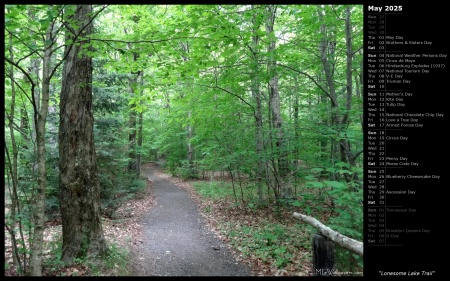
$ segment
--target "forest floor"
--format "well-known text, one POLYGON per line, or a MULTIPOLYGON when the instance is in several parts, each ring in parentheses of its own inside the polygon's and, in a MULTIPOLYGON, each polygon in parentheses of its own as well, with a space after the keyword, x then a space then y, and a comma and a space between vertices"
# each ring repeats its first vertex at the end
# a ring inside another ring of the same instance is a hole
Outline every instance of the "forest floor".
MULTIPOLYGON (((154 275, 225 276, 311 276, 312 266, 310 259, 310 239, 308 234, 304 233, 293 232, 286 235, 294 235, 294 239, 307 241, 306 248, 296 248, 294 261, 282 269, 278 269, 271 258, 263 261, 255 255, 244 255, 240 247, 230 245, 231 241, 221 226, 225 223, 241 227, 261 225, 271 222, 275 224, 279 223, 291 227, 299 222, 292 217, 292 211, 288 208, 275 215, 275 211, 271 208, 263 208, 259 210, 250 211, 234 206, 234 199, 212 200, 200 196, 194 186, 195 182, 208 181, 212 178, 205 179, 187 180, 166 174, 161 167, 152 163, 143 165, 142 174, 147 177, 151 186, 151 207, 141 215, 135 225, 139 225, 139 235, 133 244, 133 267, 132 272, 137 275, 154 275)), ((220 172, 216 172, 213 176, 214 180, 226 181, 230 180, 220 172)), ((243 233, 242 238, 246 239, 247 234, 243 233)), ((296 247, 292 245, 287 247, 296 247)))
POLYGON ((141 217, 142 231, 139 246, 133 248, 133 275, 140 276, 252 276, 251 268, 236 260, 233 254, 224 241, 218 239, 205 223, 195 203, 190 197, 187 191, 174 184, 154 165, 146 165, 142 173, 152 182, 152 189, 155 199, 155 206, 141 217))
MULTIPOLYGON (((61 223, 58 219, 47 222, 44 237, 44 276, 161 276, 308 276, 311 272, 309 237, 306 233, 296 233, 294 238, 306 240, 307 248, 296 248, 295 260, 283 269, 277 269, 273 262, 262 261, 256 256, 245 256, 241 251, 230 245, 230 241, 226 234, 218 228, 223 221, 233 225, 256 226, 268 220, 276 223, 281 222, 289 227, 299 223, 291 216, 291 211, 287 210, 275 217, 272 209, 251 212, 231 206, 233 202, 224 200, 213 202, 200 197, 193 184, 196 180, 185 180, 165 174, 160 166, 150 162, 142 166, 142 176, 147 179, 147 188, 137 195, 135 199, 128 200, 117 209, 112 218, 102 217, 103 230, 108 244, 114 246, 118 258, 110 258, 108 266, 96 271, 85 265, 78 265, 62 267, 58 262, 56 245, 61 244, 61 223), (124 260, 121 252, 129 252, 128 256, 124 260)), ((9 268, 4 270, 6 276, 16 275, 13 266, 9 235, 5 232, 5 264, 9 268)))

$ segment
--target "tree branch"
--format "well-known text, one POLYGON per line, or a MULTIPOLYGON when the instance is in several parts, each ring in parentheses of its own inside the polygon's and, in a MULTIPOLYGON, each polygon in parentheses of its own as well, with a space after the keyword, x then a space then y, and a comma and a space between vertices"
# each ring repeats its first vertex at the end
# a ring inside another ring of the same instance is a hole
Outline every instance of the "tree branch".
POLYGON ((359 256, 363 257, 363 243, 343 235, 335 231, 323 224, 315 218, 300 213, 294 212, 293 215, 296 218, 302 221, 311 225, 319 231, 319 233, 348 250, 359 255, 359 256))
POLYGON ((36 114, 40 115, 36 106, 36 101, 35 103, 33 92, 34 94, 34 89, 36 86, 36 84, 26 71, 20 66, 12 61, 6 57, 5 56, 5 60, 20 70, 28 79, 32 86, 31 89, 32 104, 36 114))
POLYGON ((352 157, 353 162, 360 154, 364 152, 364 150, 360 150, 362 151, 359 151, 352 156, 352 157))
POLYGON ((249 103, 243 99, 243 98, 238 95, 233 93, 228 90, 221 87, 217 85, 213 86, 206 85, 194 83, 192 84, 196 85, 209 88, 215 89, 219 89, 231 95, 236 97, 246 104, 247 105, 251 107, 254 112, 254 107, 249 103))
POLYGON ((109 42, 113 42, 129 44, 150 43, 150 44, 164 42, 181 39, 200 39, 218 41, 211 38, 203 37, 189 36, 186 36, 182 37, 177 37, 164 39, 154 40, 144 40, 130 41, 115 39, 111 39, 91 38, 83 40, 79 40, 78 42, 92 41, 109 42))
MULTIPOLYGON (((77 40, 77 39, 86 27, 89 26, 98 14, 108 7, 108 5, 104 5, 103 7, 92 16, 87 24, 83 26, 75 36, 73 39, 72 43, 69 47, 67 51, 64 55, 62 59, 55 65, 49 76, 49 79, 51 79, 54 74, 61 64, 63 63, 70 52, 72 47, 73 47, 77 40)), ((86 41, 88 42, 91 40, 89 39, 87 40, 81 40, 77 42, 80 42, 86 41)))
POLYGON ((315 79, 315 78, 308 74, 302 71, 296 69, 287 65, 281 64, 282 63, 277 63, 277 65, 287 68, 293 71, 303 75, 307 77, 331 99, 332 98, 328 91, 323 88, 315 79))
POLYGON ((7 75, 12 81, 13 79, 14 85, 15 83, 24 94, 33 105, 33 102, 30 97, 26 94, 26 92, 16 80, 16 79, 11 77, 10 74, 6 73, 5 72, 6 77, 7 75))
MULTIPOLYGON (((37 49, 35 50, 23 42, 20 42, 24 45, 31 50, 32 50, 32 52, 25 56, 21 58, 17 61, 17 64, 21 63, 19 62, 34 54, 35 53, 42 59, 44 58, 39 54, 37 49)), ((5 29, 9 34, 13 36, 20 41, 20 38, 16 35, 7 29, 5 27, 5 29)))

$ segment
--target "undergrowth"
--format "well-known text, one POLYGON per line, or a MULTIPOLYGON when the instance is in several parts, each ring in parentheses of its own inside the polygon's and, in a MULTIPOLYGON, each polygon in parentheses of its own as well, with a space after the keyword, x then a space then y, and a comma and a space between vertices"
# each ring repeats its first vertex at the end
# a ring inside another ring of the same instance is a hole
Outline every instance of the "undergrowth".
POLYGON ((129 275, 129 251, 116 245, 115 243, 108 245, 104 255, 95 259, 86 256, 75 259, 73 265, 67 266, 61 261, 62 251, 62 238, 60 237, 46 245, 52 254, 43 259, 43 275, 46 276, 125 276, 129 275))
MULTIPOLYGON (((299 197, 291 203, 283 206, 275 204, 256 204, 255 192, 250 188, 244 188, 242 193, 238 190, 236 199, 236 189, 233 192, 232 183, 221 181, 199 181, 192 184, 203 200, 211 202, 202 209, 208 215, 215 215, 219 217, 218 223, 220 231, 225 234, 229 242, 242 257, 252 260, 257 263, 261 262, 279 270, 286 269, 291 272, 304 271, 311 268, 304 268, 304 264, 312 265, 312 235, 317 232, 313 227, 289 218, 294 211, 305 213, 317 218, 334 229, 357 239, 361 239, 359 228, 361 223, 360 214, 353 210, 358 210, 356 203, 352 204, 358 197, 353 193, 348 194, 342 184, 342 192, 335 183, 334 193, 340 192, 337 200, 333 200, 338 208, 330 209, 330 192, 313 190, 309 188, 303 189, 299 197), (357 198, 346 206, 341 198, 350 195, 357 198), (221 213, 234 209, 226 215, 221 213), (220 210, 217 205, 221 205, 220 210)), ((362 272, 363 265, 362 258, 340 247, 335 244, 335 270, 342 272, 362 272)))

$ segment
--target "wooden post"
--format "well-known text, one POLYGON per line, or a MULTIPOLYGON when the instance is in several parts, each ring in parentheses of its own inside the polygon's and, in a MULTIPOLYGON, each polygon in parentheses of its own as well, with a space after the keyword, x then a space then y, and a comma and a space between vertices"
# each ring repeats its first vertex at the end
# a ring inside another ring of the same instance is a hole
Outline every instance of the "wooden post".
POLYGON ((317 229, 322 236, 326 237, 344 248, 363 257, 363 243, 349 237, 343 235, 335 231, 323 224, 315 218, 300 213, 294 212, 293 216, 298 219, 313 226, 313 227, 317 229))
POLYGON ((333 242, 325 237, 319 234, 315 234, 313 238, 313 270, 314 276, 332 276, 334 269, 334 249, 333 242))

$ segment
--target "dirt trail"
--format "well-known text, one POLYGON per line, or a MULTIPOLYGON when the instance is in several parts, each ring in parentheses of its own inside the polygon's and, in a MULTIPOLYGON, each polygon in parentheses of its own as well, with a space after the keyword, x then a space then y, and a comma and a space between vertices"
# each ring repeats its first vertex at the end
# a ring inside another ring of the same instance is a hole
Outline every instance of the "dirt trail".
POLYGON ((135 276, 251 276, 252 272, 248 267, 235 261, 230 252, 221 241, 215 238, 213 233, 207 229, 195 204, 186 191, 178 187, 169 181, 154 174, 158 167, 153 166, 145 169, 142 173, 152 182, 154 194, 157 205, 142 216, 142 243, 133 253, 135 261, 133 270, 135 276))

